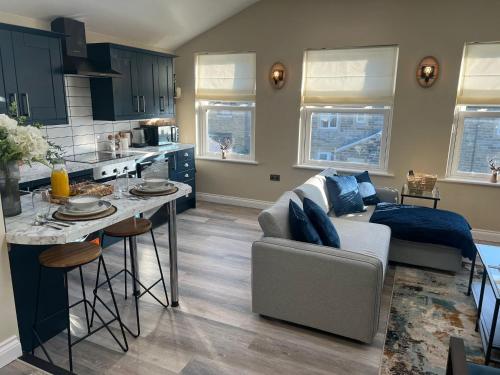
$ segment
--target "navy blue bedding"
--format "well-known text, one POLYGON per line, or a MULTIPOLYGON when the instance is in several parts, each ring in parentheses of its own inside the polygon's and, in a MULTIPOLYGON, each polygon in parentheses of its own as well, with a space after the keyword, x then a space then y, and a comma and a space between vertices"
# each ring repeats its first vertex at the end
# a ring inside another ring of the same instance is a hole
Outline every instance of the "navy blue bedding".
POLYGON ((471 227, 464 217, 456 213, 438 209, 409 205, 405 205, 390 203, 379 203, 370 219, 370 222, 387 225, 391 228, 392 236, 399 239, 411 241, 444 245, 460 249, 463 256, 473 260, 476 250, 471 231, 471 227))

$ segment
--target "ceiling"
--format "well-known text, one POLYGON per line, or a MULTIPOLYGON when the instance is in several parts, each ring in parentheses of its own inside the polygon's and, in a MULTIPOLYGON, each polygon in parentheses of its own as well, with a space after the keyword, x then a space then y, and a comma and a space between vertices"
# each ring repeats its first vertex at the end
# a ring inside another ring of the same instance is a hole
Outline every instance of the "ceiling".
POLYGON ((259 0, 43 0, 24 0, 20 1, 2 1, 0 11, 17 15, 36 19, 47 23, 57 16, 62 16, 77 19, 86 23, 86 29, 93 32, 103 34, 136 43, 170 51, 223 21, 259 0))

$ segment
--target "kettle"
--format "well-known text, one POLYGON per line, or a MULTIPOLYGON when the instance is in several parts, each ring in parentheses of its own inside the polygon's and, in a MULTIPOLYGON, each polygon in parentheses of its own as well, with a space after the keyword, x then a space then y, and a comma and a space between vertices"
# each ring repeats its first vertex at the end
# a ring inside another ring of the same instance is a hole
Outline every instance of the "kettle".
POLYGON ((131 130, 132 134, 132 146, 135 147, 143 147, 147 146, 144 129, 140 128, 135 128, 131 130))

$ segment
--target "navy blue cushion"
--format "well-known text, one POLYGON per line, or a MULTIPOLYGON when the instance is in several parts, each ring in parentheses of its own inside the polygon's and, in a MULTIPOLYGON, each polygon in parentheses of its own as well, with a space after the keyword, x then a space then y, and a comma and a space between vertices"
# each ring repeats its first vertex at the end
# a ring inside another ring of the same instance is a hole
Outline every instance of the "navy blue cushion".
POLYGON ((291 235, 293 240, 321 245, 322 243, 319 235, 311 222, 308 217, 302 209, 294 202, 290 199, 289 206, 289 222, 291 235))
POLYGON ((355 177, 357 181, 359 190, 365 205, 375 205, 381 202, 376 193, 375 187, 370 178, 368 171, 366 171, 356 176, 355 177))
POLYGON ((326 176, 328 194, 333 205, 333 209, 336 216, 340 216, 351 213, 361 212, 365 211, 363 200, 359 192, 358 184, 356 178, 353 176, 326 176))
POLYGON ((340 239, 336 230, 332 222, 328 216, 325 212, 320 206, 310 199, 304 197, 303 203, 304 211, 318 233, 323 244, 331 247, 340 248, 340 239))

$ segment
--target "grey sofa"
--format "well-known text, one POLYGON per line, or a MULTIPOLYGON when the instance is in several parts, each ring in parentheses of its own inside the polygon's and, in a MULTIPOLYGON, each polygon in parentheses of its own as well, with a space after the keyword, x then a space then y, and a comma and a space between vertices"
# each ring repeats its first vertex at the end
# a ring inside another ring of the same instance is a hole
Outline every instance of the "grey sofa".
MULTIPOLYGON (((387 264, 389 260, 456 271, 461 265, 461 255, 457 249, 391 239, 390 227, 368 222, 375 208, 371 205, 366 212, 331 218, 340 237, 341 249, 309 244, 292 240, 288 222, 288 206, 290 198, 301 206, 305 196, 313 200, 329 214, 332 207, 327 194, 325 176, 336 173, 328 169, 306 181, 303 185, 284 193, 273 206, 261 212, 258 219, 265 236, 252 245, 252 309, 255 313, 296 323, 365 342, 370 344, 377 331, 381 296, 387 264)), ((377 188, 377 194, 383 202, 397 202, 399 197, 397 190, 386 188, 377 188)))

